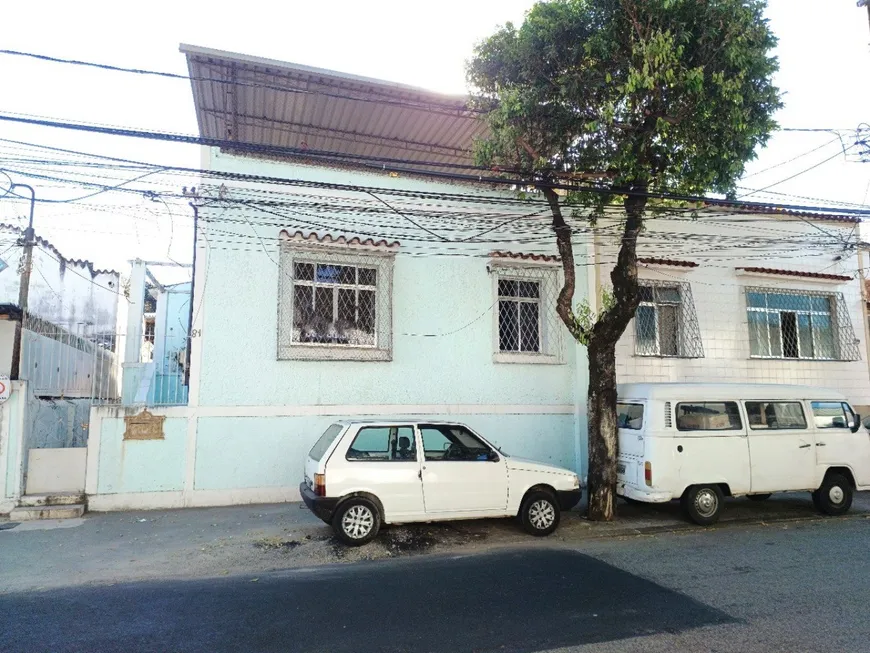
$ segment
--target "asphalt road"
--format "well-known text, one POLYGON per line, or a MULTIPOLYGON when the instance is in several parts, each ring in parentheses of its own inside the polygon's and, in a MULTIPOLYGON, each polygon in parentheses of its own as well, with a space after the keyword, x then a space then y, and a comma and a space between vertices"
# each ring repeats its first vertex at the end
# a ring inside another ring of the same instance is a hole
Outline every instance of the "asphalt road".
POLYGON ((400 651, 460 652, 611 651, 870 651, 870 520, 841 520, 585 543, 578 551, 543 547, 464 556, 428 556, 207 580, 154 582, 71 588, 0 595, 0 651, 101 652, 113 651, 196 652, 291 651, 317 652, 400 651))

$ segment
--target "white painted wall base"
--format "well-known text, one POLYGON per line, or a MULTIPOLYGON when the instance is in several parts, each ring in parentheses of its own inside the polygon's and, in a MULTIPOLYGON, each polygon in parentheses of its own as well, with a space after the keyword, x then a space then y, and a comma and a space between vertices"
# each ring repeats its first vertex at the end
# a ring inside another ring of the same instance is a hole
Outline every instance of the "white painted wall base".
POLYGON ((301 498, 298 487, 286 487, 282 488, 256 488, 225 490, 204 490, 188 492, 181 491, 171 492, 150 492, 94 495, 88 498, 88 509, 92 512, 102 512, 132 510, 170 509, 190 507, 211 507, 235 505, 293 502, 300 502, 301 498))

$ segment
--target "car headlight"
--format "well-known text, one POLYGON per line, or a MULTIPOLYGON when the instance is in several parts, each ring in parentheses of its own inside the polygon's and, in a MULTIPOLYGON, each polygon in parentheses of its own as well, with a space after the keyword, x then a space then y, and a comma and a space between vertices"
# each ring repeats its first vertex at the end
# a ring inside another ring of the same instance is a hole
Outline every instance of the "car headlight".
POLYGON ((578 475, 574 475, 573 480, 573 488, 575 489, 579 489, 580 487, 580 480, 578 475))

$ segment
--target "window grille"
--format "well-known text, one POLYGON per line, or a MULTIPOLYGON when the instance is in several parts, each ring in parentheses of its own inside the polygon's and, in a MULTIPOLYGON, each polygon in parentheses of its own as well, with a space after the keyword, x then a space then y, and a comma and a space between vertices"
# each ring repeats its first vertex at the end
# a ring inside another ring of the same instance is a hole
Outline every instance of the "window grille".
POLYGON ((392 291, 392 254, 377 251, 330 246, 300 245, 284 242, 282 246, 280 266, 279 331, 278 358, 287 359, 390 360, 392 347, 391 317, 392 291))
POLYGON ((556 299, 561 288, 560 268, 546 265, 522 267, 502 263, 494 266, 495 284, 495 330, 494 343, 495 361, 500 362, 535 362, 536 357, 539 362, 561 362, 562 350, 562 324, 556 310, 556 299))
POLYGON ((829 293, 813 291, 795 291, 778 289, 750 287, 746 289, 747 315, 751 358, 768 358, 823 360, 860 360, 858 345, 842 293, 829 293))
POLYGON ((699 358, 704 356, 703 346, 692 297, 690 284, 683 282, 644 281, 640 282, 640 303, 635 315, 636 355, 649 356, 699 358))

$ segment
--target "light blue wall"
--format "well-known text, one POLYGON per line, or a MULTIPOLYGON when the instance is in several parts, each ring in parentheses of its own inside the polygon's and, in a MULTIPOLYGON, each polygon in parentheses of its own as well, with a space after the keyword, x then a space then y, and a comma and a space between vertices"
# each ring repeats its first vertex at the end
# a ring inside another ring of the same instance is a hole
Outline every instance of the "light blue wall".
POLYGON ((123 417, 107 417, 102 419, 100 440, 98 494, 108 494, 130 492, 152 492, 182 490, 184 485, 186 433, 188 421, 186 417, 167 417, 164 422, 164 440, 124 440, 125 424, 123 417))
MULTIPOLYGON (((330 417, 216 417, 198 419, 195 490, 277 487, 294 487, 301 482, 304 461, 308 451, 320 435, 336 418, 330 417)), ((462 415, 458 420, 466 423, 508 453, 570 468, 574 467, 575 450, 573 442, 574 415, 462 415)), ((443 416, 427 416, 423 419, 457 419, 443 416)), ((404 419, 392 415, 389 419, 404 419)))
MULTIPOLYGON (((249 405, 392 404, 574 404, 578 392, 585 397, 585 363, 580 362, 580 383, 577 377, 576 345, 561 324, 565 364, 558 365, 493 363, 493 281, 487 270, 488 256, 480 256, 480 247, 465 246, 477 256, 411 256, 415 245, 397 255, 393 275, 393 358, 392 362, 277 361, 278 252, 277 239, 284 221, 248 208, 240 215, 219 207, 205 210, 206 219, 235 220, 209 223, 204 229, 221 229, 221 235, 211 234, 207 266, 199 268, 197 282, 204 287, 200 406, 249 405), (450 336, 422 337, 407 334, 441 334, 469 325, 450 336), (237 243, 248 238, 244 247, 237 243)), ((480 190, 381 175, 277 163, 213 154, 212 168, 228 171, 384 187, 388 186, 455 193, 482 194, 480 190)), ((587 287, 585 266, 577 267, 577 287, 582 294, 587 287)), ((399 216, 391 234, 408 227, 399 216)), ((291 229, 303 227, 288 216, 286 226, 291 229)), ((523 248, 506 244, 499 248, 518 252, 523 248)), ((295 190, 290 187, 281 187, 282 193, 295 190)), ((336 216, 337 225, 348 216, 336 216)))

